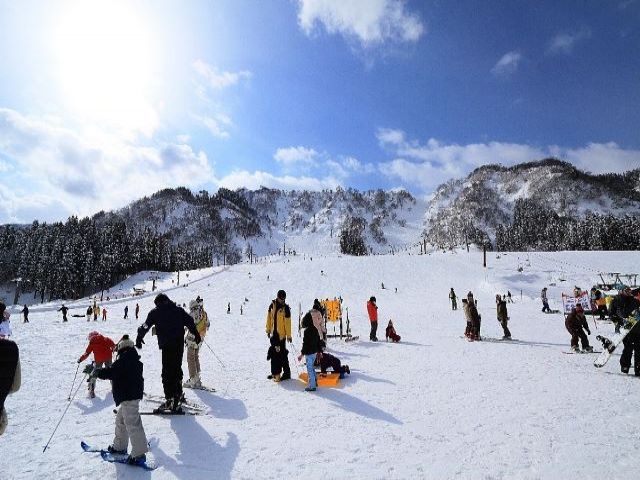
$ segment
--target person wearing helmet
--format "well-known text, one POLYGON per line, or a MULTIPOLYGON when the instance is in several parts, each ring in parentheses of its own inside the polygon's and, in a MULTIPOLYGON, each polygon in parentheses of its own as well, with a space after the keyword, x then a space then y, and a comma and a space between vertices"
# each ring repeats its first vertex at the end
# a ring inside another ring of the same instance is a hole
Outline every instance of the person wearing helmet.
POLYGON ((370 340, 376 342, 378 341, 377 335, 378 317, 378 308, 376 303, 376 299, 373 295, 369 300, 366 305, 371 328, 370 331, 370 340))
POLYGON ((580 339, 584 353, 585 352, 593 352, 593 348, 590 346, 585 330, 589 336, 591 333, 588 326, 583 307, 579 304, 572 309, 570 314, 567 317, 565 321, 565 327, 571 335, 571 350, 575 352, 580 352, 578 345, 580 339))
MULTIPOLYGON (((201 343, 197 343, 194 336, 191 332, 187 332, 185 339, 185 344, 187 347, 187 359, 189 379, 182 385, 187 388, 201 388, 202 386, 200 375, 201 371, 199 357, 199 348, 201 343)), ((202 340, 205 336, 210 324, 207 314, 203 307, 203 301, 199 296, 195 300, 191 300, 189 304, 189 313, 193 319, 197 330, 202 340)))
MULTIPOLYGON (((82 362, 93 352, 94 357, 94 372, 96 368, 108 367, 112 365, 112 355, 116 345, 110 338, 102 335, 98 331, 93 331, 88 334, 88 339, 89 343, 84 354, 81 355, 77 361, 78 364, 82 362)), ((91 374, 88 383, 89 398, 95 398, 95 388, 96 378, 91 374)))

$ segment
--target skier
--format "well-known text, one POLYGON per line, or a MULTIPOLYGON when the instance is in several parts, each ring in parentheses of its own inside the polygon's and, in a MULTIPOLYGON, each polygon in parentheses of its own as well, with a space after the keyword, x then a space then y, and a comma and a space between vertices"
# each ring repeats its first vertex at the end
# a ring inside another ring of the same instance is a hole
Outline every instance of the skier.
POLYGON ((127 319, 128 317, 128 305, 125 305, 124 310, 124 319, 127 319))
POLYGON ((547 287, 544 287, 541 292, 541 298, 543 305, 542 312, 546 313, 551 311, 548 303, 547 294, 547 287))
POLYGON ((378 311, 377 313, 378 308, 376 304, 376 299, 373 295, 367 303, 367 310, 371 328, 370 333, 370 340, 376 342, 378 341, 377 337, 378 315, 378 311))
POLYGON ((269 339, 275 336, 279 343, 282 356, 282 362, 283 372, 280 381, 289 380, 291 377, 290 367, 288 359, 288 351, 286 348, 286 342, 292 343, 291 328, 291 314, 289 305, 286 302, 286 292, 280 289, 277 293, 276 299, 272 301, 268 309, 266 320, 266 334, 269 339))
POLYGON ((386 328, 386 339, 388 342, 390 338, 394 343, 400 342, 401 338, 396 332, 392 321, 393 320, 389 320, 388 326, 386 328))
POLYGON ((139 314, 140 308, 138 303, 136 303, 135 312, 135 317, 137 321, 139 317, 139 314))
POLYGON ((102 312, 102 321, 106 321, 107 319, 107 312, 106 307, 103 307, 102 312))
POLYGON ((626 319, 631 315, 633 311, 640 307, 640 301, 633 296, 630 287, 626 287, 612 300, 610 307, 610 316, 615 325, 615 332, 620 333, 620 328, 626 319))
POLYGON ((510 291, 508 291, 507 294, 507 303, 514 303, 512 299, 512 295, 510 291))
POLYGON ((63 304, 62 304, 61 308, 60 308, 56 311, 61 311, 63 316, 63 322, 67 322, 67 313, 69 309, 63 304))
MULTIPOLYGON (((200 375, 201 370, 200 366, 199 353, 200 342, 196 343, 194 335, 188 332, 185 338, 185 344, 187 347, 187 359, 189 378, 182 386, 189 388, 201 388, 202 386, 200 375)), ((205 336, 210 324, 207 314, 203 307, 202 299, 190 300, 189 307, 189 313, 194 320, 195 326, 202 340, 205 336)))
POLYGON ((580 352, 578 345, 578 340, 580 339, 584 352, 593 352, 593 348, 589 344, 588 339, 583 330, 584 329, 589 336, 591 333, 588 326, 583 307, 579 304, 572 308, 571 312, 567 317, 565 321, 565 327, 571 335, 571 350, 575 352, 580 352))
MULTIPOLYGON (((8 422, 7 414, 4 407, 6 396, 19 390, 21 383, 21 370, 19 356, 19 349, 16 343, 9 339, 0 337, 0 435, 2 435, 6 429, 8 422)), ((0 305, 5 305, 0 301, 0 305)))
POLYGON ((507 323, 509 319, 507 309, 506 301, 498 294, 496 294, 496 298, 497 318, 503 329, 503 339, 511 339, 511 334, 508 328, 507 323))
MULTIPOLYGON (((101 335, 98 331, 93 331, 89 333, 87 338, 89 343, 84 353, 79 358, 77 361, 78 364, 82 363, 92 352, 94 356, 94 370, 104 366, 109 367, 112 363, 112 354, 117 345, 108 337, 101 335)), ((88 383, 89 398, 95 398, 95 386, 96 382, 95 377, 90 377, 88 383)))
POLYGON ((342 365, 340 359, 326 352, 323 351, 317 354, 317 360, 316 364, 320 367, 321 374, 325 375, 327 371, 330 367, 335 373, 338 373, 340 379, 345 379, 345 374, 350 374, 350 367, 347 365, 342 365))
POLYGON ((270 346, 267 353, 267 360, 270 360, 271 374, 269 377, 271 379, 275 382, 280 382, 281 378, 281 374, 283 366, 283 357, 284 353, 281 349, 280 343, 277 336, 273 335, 270 339, 270 346))
POLYGON ((316 391, 317 387, 317 382, 315 369, 314 365, 316 361, 318 352, 321 352, 321 340, 316 327, 314 326, 310 316, 304 316, 301 325, 304 329, 303 340, 301 351, 297 361, 301 361, 303 356, 305 356, 308 376, 308 385, 304 390, 308 392, 316 391))
POLYGON ((28 314, 29 314, 29 310, 27 305, 25 304, 23 308, 20 313, 22 313, 24 318, 23 324, 24 323, 29 323, 28 314))
POLYGON ((10 323, 10 312, 6 309, 6 305, 2 302, 0 302, 0 338, 6 338, 12 335, 10 323))
MULTIPOLYGON (((636 317, 634 324, 623 340, 624 347, 620 359, 621 371, 624 373, 628 373, 630 368, 632 355, 634 359, 634 372, 635 376, 640 376, 640 327, 637 326, 638 318, 636 317)), ((638 317, 638 312, 635 313, 638 317)))
POLYGON ((131 464, 138 464, 146 461, 146 454, 148 450, 147 438, 144 429, 139 411, 139 403, 143 396, 144 387, 143 370, 143 365, 132 341, 128 335, 124 335, 117 345, 117 357, 112 366, 100 369, 96 369, 92 375, 101 379, 108 379, 112 381, 113 398, 118 409, 115 421, 115 434, 113 442, 107 450, 114 454, 126 454, 129 442, 131 442, 131 452, 127 458, 127 462, 131 464))
POLYGON ((454 291, 453 287, 452 286, 449 293, 449 297, 451 301, 452 310, 457 310, 457 297, 454 291))
POLYGON ((143 339, 147 332, 154 326, 156 327, 157 341, 162 354, 162 379, 165 401, 157 410, 162 411, 170 410, 176 414, 182 411, 181 404, 183 400, 182 382, 183 374, 181 366, 184 349, 184 327, 193 334, 195 342, 199 344, 202 340, 195 326, 193 319, 180 307, 170 300, 166 294, 160 292, 154 300, 155 307, 148 314, 145 322, 137 330, 136 348, 142 349, 143 339))

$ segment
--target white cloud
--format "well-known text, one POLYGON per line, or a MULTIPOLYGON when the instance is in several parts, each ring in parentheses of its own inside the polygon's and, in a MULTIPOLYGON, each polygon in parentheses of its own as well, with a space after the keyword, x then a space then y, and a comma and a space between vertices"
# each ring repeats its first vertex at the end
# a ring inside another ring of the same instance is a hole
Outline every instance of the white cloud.
POLYGON ((349 39, 355 39, 364 48, 375 46, 388 42, 416 42, 423 35, 425 28, 419 16, 406 11, 404 0, 298 0, 299 7, 298 18, 299 25, 307 35, 312 34, 317 25, 322 25, 329 34, 340 34, 349 39))
POLYGON ((490 71, 497 76, 506 76, 514 74, 517 70, 522 59, 523 58, 521 53, 517 51, 510 51, 502 56, 490 71))
POLYGON ((188 134, 180 134, 176 136, 177 141, 184 144, 189 143, 191 139, 191 136, 188 134))
POLYGON ((219 71, 214 67, 201 60, 197 60, 193 63, 193 67, 199 75, 205 79, 209 87, 217 90, 238 84, 241 80, 249 80, 253 74, 250 71, 244 70, 236 72, 219 71))
POLYGON ((580 148, 565 148, 557 146, 538 147, 522 144, 499 142, 478 143, 463 145, 442 143, 432 138, 424 144, 414 140, 396 143, 394 154, 395 158, 389 161, 378 164, 379 171, 391 179, 399 179, 407 184, 419 187, 425 192, 429 192, 442 183, 452 178, 461 178, 477 167, 487 164, 515 165, 519 163, 538 160, 549 157, 555 157, 566 160, 582 170, 594 173, 623 172, 640 167, 640 150, 624 150, 615 143, 592 143, 580 148))
POLYGON ((376 136, 381 146, 389 144, 393 145, 397 145, 405 142, 405 135, 403 131, 395 129, 381 128, 377 130, 376 136))
MULTIPOLYGON (((92 138, 78 135, 75 131, 39 118, 29 117, 10 109, 0 109, 0 156, 11 160, 20 179, 14 190, 13 204, 30 205, 28 210, 34 213, 33 218, 22 218, 23 222, 35 218, 52 217, 51 207, 59 208, 55 218, 62 218, 71 214, 88 215, 100 210, 118 208, 134 200, 163 188, 179 185, 197 187, 213 179, 213 171, 204 152, 195 152, 188 144, 165 144, 143 145, 106 135, 92 138), (32 192, 21 190, 22 185, 28 185, 39 194, 38 205, 43 209, 36 215, 36 205, 27 198, 32 192)), ((14 206, 13 212, 20 211, 21 206, 14 206)), ((8 217, 15 218, 17 214, 8 212, 8 217)))
POLYGON ((354 157, 350 157, 343 158, 343 166, 348 170, 350 170, 356 173, 365 174, 370 174, 376 172, 376 167, 371 163, 363 163, 354 157))
POLYGON ((296 147, 278 148, 273 157, 276 161, 287 166, 290 166, 296 164, 300 164, 311 165, 319 156, 318 152, 311 148, 308 148, 301 146, 296 147))
POLYGON ((243 187, 250 189, 258 189, 262 186, 279 189, 289 190, 294 189, 299 190, 303 189, 316 191, 324 189, 332 189, 342 184, 339 180, 331 176, 320 178, 305 176, 294 176, 290 175, 278 176, 268 172, 260 171, 249 172, 247 171, 235 171, 218 180, 219 185, 227 188, 234 189, 243 187))
POLYGON ((201 122, 214 137, 222 139, 226 139, 230 137, 230 134, 227 128, 233 125, 232 121, 226 114, 218 113, 213 116, 205 116, 200 118, 201 122))
POLYGON ((584 27, 574 32, 570 33, 565 32, 557 34, 549 43, 547 53, 555 55, 568 55, 572 53, 577 43, 583 40, 585 40, 591 37, 591 29, 584 27))

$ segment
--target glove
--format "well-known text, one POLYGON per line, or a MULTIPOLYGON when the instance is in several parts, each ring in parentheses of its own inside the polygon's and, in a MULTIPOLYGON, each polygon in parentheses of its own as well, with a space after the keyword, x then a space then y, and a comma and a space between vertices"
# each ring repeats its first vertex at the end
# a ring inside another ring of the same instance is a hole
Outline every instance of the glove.
POLYGON ((287 337, 287 341, 290 343, 292 343, 292 337, 287 337))
POLYGON ((197 333, 196 331, 196 335, 194 336, 194 340, 196 344, 200 344, 202 342, 202 338, 198 331, 197 333))
POLYGON ((85 374, 91 375, 92 374, 94 370, 94 366, 91 364, 89 364, 84 367, 83 372, 85 374))
POLYGON ((145 343, 143 339, 139 337, 136 339, 136 343, 135 345, 137 349, 142 349, 142 345, 145 343))

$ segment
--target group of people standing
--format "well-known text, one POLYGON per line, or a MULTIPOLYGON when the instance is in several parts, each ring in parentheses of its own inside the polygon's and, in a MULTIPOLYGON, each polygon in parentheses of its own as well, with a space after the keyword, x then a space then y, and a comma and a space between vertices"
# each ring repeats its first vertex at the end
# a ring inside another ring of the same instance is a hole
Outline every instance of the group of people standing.
MULTIPOLYGON (((478 311, 477 302, 473 294, 470 290, 466 297, 462 299, 463 311, 466 322, 466 326, 464 336, 470 341, 479 341, 482 339, 480 334, 481 322, 481 316, 478 311)), ((496 308, 496 317, 503 330, 503 340, 511 340, 511 333, 508 327, 509 317, 507 307, 507 303, 512 303, 511 291, 505 295, 496 294, 495 298, 496 308)), ((452 310, 457 310, 457 296, 452 286, 449 293, 452 310)))

